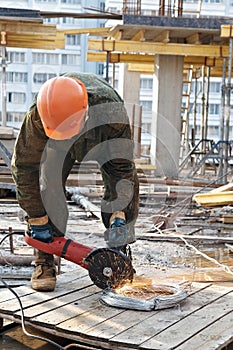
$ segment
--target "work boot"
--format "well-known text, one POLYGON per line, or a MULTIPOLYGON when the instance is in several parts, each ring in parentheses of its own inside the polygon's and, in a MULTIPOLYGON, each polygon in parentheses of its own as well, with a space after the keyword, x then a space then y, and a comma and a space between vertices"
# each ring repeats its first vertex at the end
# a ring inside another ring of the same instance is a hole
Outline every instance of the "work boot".
POLYGON ((36 257, 35 266, 31 279, 31 285, 32 289, 39 291, 44 291, 48 292, 54 290, 56 286, 56 268, 54 263, 54 259, 53 255, 45 253, 39 250, 36 250, 36 257))

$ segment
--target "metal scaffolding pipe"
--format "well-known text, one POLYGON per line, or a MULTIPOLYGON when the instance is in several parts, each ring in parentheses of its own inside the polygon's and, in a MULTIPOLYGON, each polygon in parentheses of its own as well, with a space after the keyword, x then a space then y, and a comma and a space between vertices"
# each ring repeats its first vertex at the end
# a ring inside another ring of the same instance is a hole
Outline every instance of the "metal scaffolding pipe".
POLYGON ((205 112, 204 121, 205 119, 204 128, 204 139, 208 139, 208 122, 209 106, 209 98, 210 82, 210 75, 211 67, 207 67, 207 78, 206 93, 206 97, 205 112))
MULTIPOLYGON (((219 139, 224 141, 224 133, 225 115, 225 99, 226 91, 225 93, 226 87, 225 85, 226 81, 226 58, 223 58, 222 77, 221 96, 221 110, 220 129, 219 139)), ((222 182, 223 172, 223 154, 224 154, 223 150, 223 146, 221 143, 219 163, 218 172, 218 183, 220 183, 222 182), (221 178, 221 182, 220 180, 221 178)))
POLYGON ((229 140, 229 136, 230 116, 230 112, 231 108, 230 104, 231 98, 231 80, 232 60, 232 59, 233 39, 233 38, 229 38, 229 48, 228 67, 228 75, 226 93, 226 107, 225 112, 226 110, 225 117, 225 130, 224 134, 225 138, 224 139, 225 143, 224 162, 224 174, 223 172, 224 178, 224 183, 227 183, 227 179, 228 159, 229 156, 228 151, 229 147, 228 146, 229 140))

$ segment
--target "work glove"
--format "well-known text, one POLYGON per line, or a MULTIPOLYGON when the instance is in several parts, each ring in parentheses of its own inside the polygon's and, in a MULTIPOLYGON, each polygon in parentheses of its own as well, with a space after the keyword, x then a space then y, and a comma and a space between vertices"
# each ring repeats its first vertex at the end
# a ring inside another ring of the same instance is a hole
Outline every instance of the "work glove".
POLYGON ((126 225, 126 220, 121 218, 115 217, 111 222, 110 227, 108 230, 108 239, 106 243, 109 248, 119 248, 125 245, 126 245, 127 239, 129 233, 128 229, 126 225))
POLYGON ((52 227, 48 222, 48 218, 46 215, 45 217, 39 218, 33 218, 28 220, 28 229, 27 234, 31 237, 45 243, 49 243, 53 241, 53 239, 54 231, 52 227))

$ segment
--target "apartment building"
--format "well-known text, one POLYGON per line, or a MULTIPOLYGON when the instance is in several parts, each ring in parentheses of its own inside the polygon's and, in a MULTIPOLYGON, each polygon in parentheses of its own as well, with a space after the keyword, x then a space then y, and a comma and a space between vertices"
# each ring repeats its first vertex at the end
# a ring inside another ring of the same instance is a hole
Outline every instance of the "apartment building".
MULTIPOLYGON (((103 64, 99 63, 87 62, 86 58, 87 44, 87 36, 82 34, 78 35, 71 34, 66 36, 66 42, 65 49, 48 50, 15 48, 7 48, 6 87, 6 111, 7 109, 6 122, 6 126, 14 126, 16 129, 20 127, 25 114, 40 86, 48 79, 65 72, 78 71, 91 72, 101 76, 103 75, 103 64)), ((48 11, 63 13, 74 13, 91 12, 86 8, 104 8, 104 2, 97 0, 21 0, 15 1, 5 0, 1 0, 1 7, 48 11)), ((65 16, 57 18, 48 18, 43 21, 46 23, 56 24, 58 29, 66 29, 91 27, 96 28, 104 25, 106 20, 98 19, 79 19, 65 16)), ((0 99, 0 107, 2 104, 2 96, 0 99)))
MULTIPOLYGON (((196 17, 202 16, 229 17, 233 15, 233 0, 183 0, 183 16, 196 17)), ((216 141, 218 141, 220 136, 220 127, 219 127, 221 115, 221 96, 222 78, 211 77, 209 83, 209 93, 208 102, 209 106, 208 111, 208 132, 207 137, 216 141)), ((140 95, 140 103, 142 107, 142 144, 150 146, 150 132, 152 109, 152 98, 153 76, 148 74, 141 74, 140 95)), ((201 138, 201 131, 202 105, 203 99, 207 99, 206 91, 203 92, 203 85, 207 90, 207 83, 206 78, 204 84, 201 76, 197 80, 193 81, 190 98, 189 120, 190 136, 193 123, 194 106, 195 104, 196 116, 196 137, 197 139, 201 138), (195 88, 195 82, 197 85, 196 90, 196 94, 194 94, 195 88)), ((141 0, 141 6, 140 11, 141 15, 159 15, 159 0, 141 0)), ((106 0, 105 5, 106 10, 113 12, 122 13, 124 10, 124 0, 106 0)), ((115 65, 114 70, 115 73, 114 82, 115 87, 118 88, 118 77, 119 71, 117 65, 115 65)), ((233 122, 231 117, 230 124, 230 139, 233 139, 233 122)), ((166 2, 171 4, 170 12, 175 11, 173 6, 176 2, 174 1, 166 2)), ((127 3, 137 4, 136 0, 127 3)), ((114 23, 109 22, 105 24, 110 26, 114 23)), ((168 10, 165 6, 165 11, 169 11, 168 10)))

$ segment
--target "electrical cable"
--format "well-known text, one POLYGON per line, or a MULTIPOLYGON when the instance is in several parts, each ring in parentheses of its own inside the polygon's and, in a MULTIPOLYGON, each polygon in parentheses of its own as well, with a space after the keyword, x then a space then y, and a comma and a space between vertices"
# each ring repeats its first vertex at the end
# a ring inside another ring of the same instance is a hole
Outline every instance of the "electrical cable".
POLYGON ((25 327, 25 318, 24 314, 23 307, 21 300, 17 293, 15 292, 13 288, 12 288, 0 277, 1 282, 10 290, 17 299, 19 303, 21 312, 22 329, 24 333, 24 334, 32 338, 44 341, 50 344, 55 346, 60 350, 64 350, 67 349, 63 347, 53 341, 49 339, 34 335, 28 332, 25 327))
POLYGON ((11 232, 8 234, 6 234, 0 242, 0 246, 1 246, 5 239, 9 237, 10 236, 15 235, 13 234, 22 235, 24 236, 24 233, 22 232, 17 233, 15 232, 11 232))
MULTIPOLYGON (((17 293, 7 284, 1 276, 0 275, 0 280, 10 291, 17 299, 19 303, 21 312, 22 329, 25 335, 26 335, 34 339, 40 340, 48 343, 54 346, 60 350, 67 350, 72 347, 79 347, 80 349, 80 345, 76 344, 70 344, 64 347, 63 347, 57 343, 47 338, 46 338, 29 333, 26 329, 25 324, 25 319, 23 307, 21 300, 17 293)), ((9 234, 5 235, 3 239, 0 242, 0 246, 1 246, 5 239, 10 236, 16 234, 20 235, 24 235, 24 233, 20 232, 10 232, 9 234)), ((223 177, 223 176, 215 180, 214 180, 210 182, 205 186, 196 192, 197 193, 198 193, 209 187, 212 184, 216 183, 216 181, 217 181, 223 177)), ((193 194, 188 196, 178 203, 186 202, 186 200, 191 199, 193 195, 193 194)), ((230 171, 223 175, 225 176, 233 172, 232 171, 231 169, 230 171)), ((176 207, 176 206, 177 205, 173 206, 176 207)))
MULTIPOLYGON (((0 275, 0 280, 16 298, 18 301, 20 307, 21 315, 21 322, 23 333, 28 336, 34 339, 40 340, 48 343, 54 346, 60 350, 66 350, 70 348, 71 347, 81 347, 77 344, 70 344, 64 347, 55 342, 50 339, 35 335, 30 333, 26 330, 25 323, 25 317, 23 307, 21 300, 19 296, 14 289, 10 287, 0 275)), ((11 232, 3 237, 3 238, 0 242, 0 246, 1 246, 5 239, 12 235, 17 234, 23 234, 24 236, 24 233, 19 233, 11 232)))

